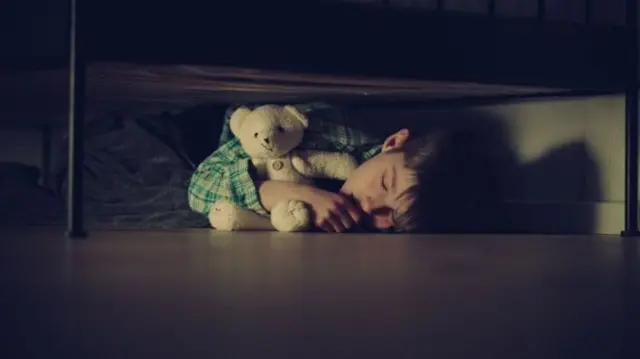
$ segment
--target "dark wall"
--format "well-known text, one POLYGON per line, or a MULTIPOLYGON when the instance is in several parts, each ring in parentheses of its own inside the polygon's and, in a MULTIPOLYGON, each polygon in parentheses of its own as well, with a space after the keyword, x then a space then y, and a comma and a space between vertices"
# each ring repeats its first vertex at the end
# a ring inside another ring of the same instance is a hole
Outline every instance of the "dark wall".
POLYGON ((0 4, 0 45, 2 49, 0 53, 0 63, 11 62, 32 58, 55 59, 59 61, 66 61, 68 49, 69 11, 69 0, 2 0, 0 4))
MULTIPOLYGON (((10 62, 22 62, 35 58, 65 63, 68 45, 69 13, 69 0, 2 0, 0 6, 0 64, 10 62)), ((579 22, 584 21, 586 0, 546 0, 547 20, 579 22)), ((592 0, 592 17, 596 23, 622 23, 624 19, 624 8, 625 0, 592 0)), ((500 17, 533 17, 537 15, 537 0, 496 0, 496 11, 500 17)), ((365 3, 386 3, 391 6, 435 9, 437 0, 316 0, 320 1, 331 1, 365 3)), ((488 8, 488 0, 445 0, 446 10, 479 13, 485 13, 488 8)), ((185 6, 185 1, 176 2, 176 6, 185 6)), ((149 14, 153 13, 153 6, 149 7, 149 14)), ((89 4, 100 0, 87 0, 89 4)))

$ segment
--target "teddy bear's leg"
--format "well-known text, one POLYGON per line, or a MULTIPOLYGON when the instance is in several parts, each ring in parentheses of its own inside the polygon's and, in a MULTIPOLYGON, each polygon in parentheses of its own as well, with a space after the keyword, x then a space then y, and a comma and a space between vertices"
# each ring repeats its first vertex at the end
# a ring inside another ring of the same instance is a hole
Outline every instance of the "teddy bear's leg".
POLYGON ((222 200, 215 203, 211 208, 208 218, 212 227, 220 231, 263 230, 274 230, 274 229, 269 218, 258 214, 240 207, 230 202, 222 200))
POLYGON ((283 232, 294 232, 307 230, 310 226, 310 222, 311 218, 310 213, 304 202, 292 200, 279 201, 272 209, 271 214, 271 223, 276 230, 283 232))

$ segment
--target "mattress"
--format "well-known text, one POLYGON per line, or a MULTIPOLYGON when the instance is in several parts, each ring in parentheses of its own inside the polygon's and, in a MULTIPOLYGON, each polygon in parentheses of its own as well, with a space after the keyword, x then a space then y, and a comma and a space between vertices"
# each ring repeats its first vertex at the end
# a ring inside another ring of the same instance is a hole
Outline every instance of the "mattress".
MULTIPOLYGON (((342 77, 337 76, 315 75, 225 67, 170 65, 138 65, 130 63, 95 63, 87 68, 86 109, 88 113, 118 113, 131 116, 136 116, 163 111, 172 111, 191 106, 210 103, 283 102, 300 102, 320 100, 337 102, 424 101, 429 100, 510 95, 547 94, 561 93, 565 90, 530 87, 437 81, 402 80, 387 78, 342 77)), ((44 122, 65 124, 68 111, 69 69, 57 69, 10 73, 0 73, 0 116, 2 124, 25 125, 36 125, 44 122)))

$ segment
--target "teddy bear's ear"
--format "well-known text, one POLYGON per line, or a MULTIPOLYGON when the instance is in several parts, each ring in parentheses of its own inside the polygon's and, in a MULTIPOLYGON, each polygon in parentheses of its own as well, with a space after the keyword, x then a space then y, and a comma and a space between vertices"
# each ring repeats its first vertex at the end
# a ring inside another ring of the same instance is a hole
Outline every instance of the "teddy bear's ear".
POLYGON ((229 124, 232 133, 237 137, 239 136, 242 126, 245 121, 247 117, 252 111, 245 107, 240 107, 234 111, 230 118, 229 124))
POLYGON ((307 116, 300 112, 299 110, 292 106, 288 105, 286 105, 283 109, 292 115, 301 122, 304 128, 308 128, 308 120, 307 116))

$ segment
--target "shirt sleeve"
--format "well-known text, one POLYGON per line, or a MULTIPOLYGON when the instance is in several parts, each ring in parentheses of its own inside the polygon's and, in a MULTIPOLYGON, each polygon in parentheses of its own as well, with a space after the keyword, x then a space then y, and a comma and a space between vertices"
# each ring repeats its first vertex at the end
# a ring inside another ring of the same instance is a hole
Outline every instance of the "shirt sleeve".
POLYGON ((227 200, 239 206, 264 215, 268 213, 260 202, 257 189, 252 176, 252 166, 249 159, 239 145, 238 141, 234 139, 228 142, 217 150, 202 162, 194 172, 190 181, 188 195, 191 209, 207 216, 212 205, 220 200, 227 200))

